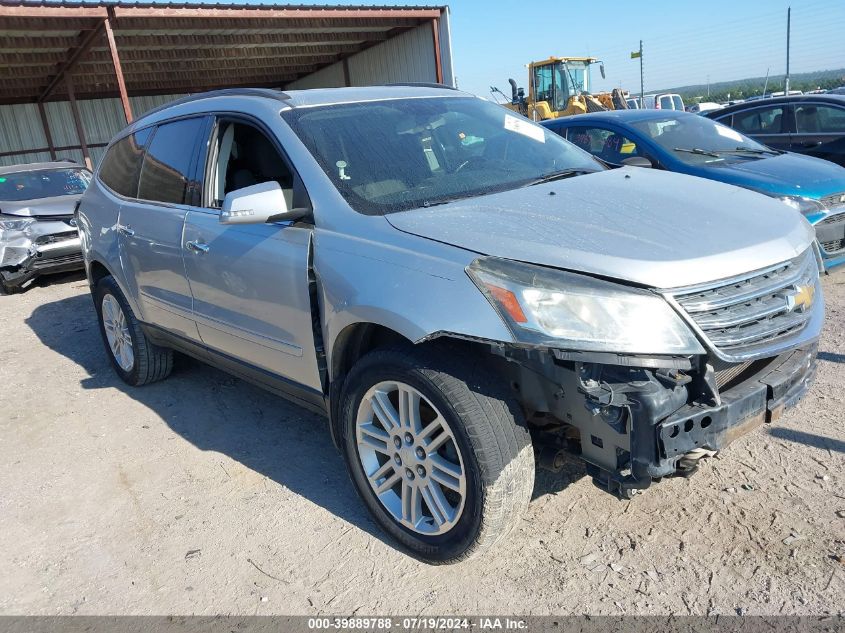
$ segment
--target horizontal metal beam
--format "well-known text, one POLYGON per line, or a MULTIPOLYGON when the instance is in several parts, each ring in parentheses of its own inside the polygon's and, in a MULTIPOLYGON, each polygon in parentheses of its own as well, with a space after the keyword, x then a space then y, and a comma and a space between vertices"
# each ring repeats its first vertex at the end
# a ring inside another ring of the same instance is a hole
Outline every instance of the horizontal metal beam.
MULTIPOLYGON (((387 39, 387 31, 361 31, 346 33, 324 33, 316 34, 288 33, 243 33, 214 35, 164 34, 159 35, 125 36, 118 29, 115 33, 116 42, 122 54, 123 50, 182 49, 237 47, 289 47, 327 45, 357 44, 361 42, 380 41, 387 39)), ((78 37, 56 36, 45 36, 38 37, 5 37, 1 51, 5 53, 19 52, 26 54, 33 52, 65 51, 78 45, 78 37)), ((98 50, 106 50, 105 46, 98 46, 98 50)))
POLYGON ((303 7, 289 8, 260 6, 256 7, 231 8, 210 6, 201 8, 191 7, 145 6, 117 6, 113 9, 117 19, 142 18, 189 18, 193 20, 208 18, 221 18, 227 20, 257 20, 280 19, 313 20, 336 19, 348 23, 366 19, 408 19, 428 20, 441 17, 441 8, 322 8, 318 7, 312 8, 303 7))
POLYGON ((186 16, 181 18, 173 17, 165 19, 133 19, 122 18, 116 30, 131 33, 170 30, 188 33, 197 29, 223 31, 229 31, 233 29, 311 33, 320 32, 350 32, 372 30, 386 30, 399 27, 414 27, 425 23, 425 20, 401 18, 357 20, 353 21, 340 19, 318 20, 273 19, 251 20, 237 20, 209 18, 196 19, 186 16))
MULTIPOLYGON (((337 56, 357 49, 352 45, 319 47, 311 46, 289 47, 223 48, 219 49, 171 50, 150 49, 146 50, 120 50, 120 55, 124 63, 141 62, 185 62, 213 60, 232 60, 243 61, 264 59, 280 61, 289 60, 308 64, 335 61, 337 56)), ((34 68, 53 67, 64 60, 66 56, 64 52, 37 53, 4 53, 0 48, 0 67, 25 67, 34 68)), ((110 56, 105 49, 99 50, 93 48, 78 63, 79 72, 84 72, 88 66, 110 62, 110 56)))
MULTIPOLYGON (((220 59, 238 60, 265 59, 277 60, 286 59, 294 59, 298 61, 302 59, 317 60, 334 57, 353 49, 356 45, 333 46, 261 47, 240 48, 228 47, 213 49, 200 48, 194 49, 175 49, 165 50, 159 49, 129 50, 121 49, 121 58, 129 62, 147 62, 164 61, 169 62, 196 61, 220 59)), ((102 51, 91 51, 90 55, 80 63, 100 62, 105 59, 102 51)))
MULTIPOLYGON (((0 157, 5 157, 35 153, 47 153, 52 152, 50 147, 45 148, 38 148, 19 150, 0 152, 0 157)), ((81 150, 83 148, 79 145, 69 145, 71 146, 54 147, 52 150, 56 152, 63 151, 81 150)), ((109 143, 92 143, 87 145, 88 148, 93 148, 106 147, 109 143)))
MULTIPOLYGON (((281 73, 271 72, 265 69, 259 69, 252 72, 227 71, 223 72, 203 71, 192 71, 188 72, 176 71, 163 75, 159 73, 144 73, 126 76, 127 87, 138 89, 146 87, 182 87, 186 90, 193 85, 204 85, 208 83, 224 83, 233 81, 240 83, 252 81, 263 83, 275 81, 281 82, 294 80, 299 74, 288 70, 281 73)), ((114 83, 114 77, 104 77, 86 80, 75 75, 75 85, 81 91, 84 87, 99 86, 107 86, 111 87, 114 83)))
MULTIPOLYGON (((177 65, 164 66, 159 63, 145 63, 121 64, 123 73, 127 80, 135 76, 156 76, 165 82, 176 73, 213 73, 218 74, 222 71, 233 71, 245 76, 258 74, 254 71, 287 73, 310 73, 318 69, 325 60, 310 64, 300 63, 293 64, 280 60, 275 62, 268 59, 260 60, 218 60, 187 62, 181 62, 177 65)), ((87 83, 96 83, 114 76, 114 66, 107 63, 80 65, 77 68, 75 79, 78 86, 87 83)), ((43 86, 52 71, 44 67, 30 69, 0 66, 0 80, 9 81, 39 79, 43 86)))
POLYGON ((212 35, 168 34, 137 36, 126 36, 117 31, 116 39, 119 50, 180 49, 213 48, 218 49, 224 47, 257 47, 280 46, 353 44, 370 41, 383 41, 388 38, 386 32, 368 32, 304 34, 228 34, 212 35))
POLYGON ((33 32, 54 32, 58 31, 75 32, 92 28, 101 18, 97 17, 52 18, 3 17, 1 12, 2 20, 0 24, 5 37, 22 37, 33 32))
POLYGON ((392 27, 388 26, 366 29, 341 29, 334 31, 323 29, 297 28, 274 28, 273 24, 257 24, 252 28, 238 28, 245 25, 229 24, 224 33, 207 33, 213 30, 208 28, 201 22, 192 22, 192 28, 177 29, 169 21, 164 29, 160 24, 155 35, 150 35, 150 29, 130 29, 124 28, 114 31, 118 41, 131 41, 140 38, 144 40, 157 39, 162 36, 183 39, 206 36, 204 37, 235 38, 249 35, 260 44, 262 40, 276 41, 283 44, 331 44, 335 42, 359 42, 363 40, 384 40, 392 27))
MULTIPOLYGON (((127 88, 129 97, 160 95, 178 95, 216 90, 226 88, 255 87, 276 88, 281 87, 278 79, 273 81, 261 82, 252 81, 199 84, 188 86, 181 84, 177 86, 168 86, 127 88)), ((76 95, 77 100, 112 98, 119 98, 116 86, 110 89, 92 88, 84 90, 77 90, 76 95)), ((0 90, 0 105, 27 103, 32 103, 36 100, 34 96, 21 95, 18 91, 6 91, 0 90)), ((68 101, 66 96, 53 94, 47 101, 51 102, 58 101, 68 101)), ((282 81, 292 81, 292 79, 284 80, 282 81)))
POLYGON ((262 71, 266 73, 306 73, 313 72, 317 67, 317 63, 291 63, 284 60, 273 61, 268 59, 260 60, 222 60, 191 62, 180 63, 177 67, 168 69, 157 68, 158 64, 144 64, 136 62, 127 70, 127 75, 157 74, 164 80, 172 75, 173 69, 179 73, 219 73, 223 71, 231 71, 246 75, 256 74, 252 71, 262 71))
MULTIPOLYGON (((260 71, 249 73, 227 71, 223 73, 217 72, 177 72, 165 77, 155 73, 126 76, 127 93, 151 90, 164 90, 168 92, 182 93, 195 91, 197 86, 213 85, 246 84, 272 84, 277 86, 298 79, 303 74, 287 72, 283 74, 260 71)), ((117 84, 113 74, 94 78, 90 77, 74 76, 74 85, 80 100, 86 92, 116 92, 117 84)), ((17 91, 22 88, 16 85, 17 91)))
POLYGON ((0 18, 13 17, 50 18, 56 18, 107 17, 107 8, 104 6, 93 6, 89 7, 83 6, 72 7, 52 6, 38 3, 40 4, 12 5, 0 5, 0 18))

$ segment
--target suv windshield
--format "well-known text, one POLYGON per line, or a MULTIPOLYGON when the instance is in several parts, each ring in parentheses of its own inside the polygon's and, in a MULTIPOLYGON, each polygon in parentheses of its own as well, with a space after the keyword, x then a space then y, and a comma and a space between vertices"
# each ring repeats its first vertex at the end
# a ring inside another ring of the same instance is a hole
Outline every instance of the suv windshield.
POLYGON ((475 97, 433 97, 321 106, 287 110, 282 115, 316 159, 335 186, 354 209, 365 214, 382 214, 441 203, 526 186, 555 175, 572 175, 604 169, 597 161, 559 136, 497 105, 475 97))
POLYGON ((0 200, 10 202, 22 201, 43 198, 68 195, 76 195, 84 193, 90 182, 91 173, 81 168, 66 168, 64 169, 47 169, 0 174, 0 200))
POLYGON ((695 165, 710 163, 720 163, 751 158, 759 158, 778 153, 730 128, 704 117, 696 115, 678 116, 668 114, 665 118, 653 119, 632 122, 631 126, 640 131, 685 163, 695 165))

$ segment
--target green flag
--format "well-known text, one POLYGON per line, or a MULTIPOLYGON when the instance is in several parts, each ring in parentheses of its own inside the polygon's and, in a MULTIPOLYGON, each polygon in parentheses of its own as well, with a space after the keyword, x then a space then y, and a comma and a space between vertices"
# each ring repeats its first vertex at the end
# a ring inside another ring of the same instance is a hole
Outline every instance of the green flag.
POLYGON ((631 52, 631 59, 641 58, 641 52, 639 51, 634 51, 636 52, 631 52))

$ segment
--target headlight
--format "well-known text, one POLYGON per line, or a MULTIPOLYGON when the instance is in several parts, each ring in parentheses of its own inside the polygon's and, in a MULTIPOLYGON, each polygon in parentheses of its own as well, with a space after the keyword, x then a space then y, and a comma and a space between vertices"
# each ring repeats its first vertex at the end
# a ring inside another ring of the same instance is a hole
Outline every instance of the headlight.
POLYGON ((781 201, 798 211, 805 216, 826 211, 826 207, 816 200, 798 196, 784 196, 777 198, 781 201))
POLYGON ((15 231, 22 231, 35 222, 34 218, 21 218, 14 216, 0 215, 0 230, 15 231))
POLYGON ((691 331, 663 298, 649 291, 631 288, 581 275, 495 258, 481 257, 467 267, 467 272, 505 321, 516 339, 522 342, 572 350, 623 353, 662 354, 703 354, 704 350, 691 331))

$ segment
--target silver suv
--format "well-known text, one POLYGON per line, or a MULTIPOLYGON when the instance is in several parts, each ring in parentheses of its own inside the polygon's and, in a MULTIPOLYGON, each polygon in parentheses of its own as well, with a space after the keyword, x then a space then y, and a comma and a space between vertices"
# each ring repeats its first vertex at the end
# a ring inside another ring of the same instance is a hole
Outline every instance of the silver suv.
POLYGON ((760 423, 771 422, 802 396, 814 375, 816 347, 824 312, 813 229, 798 213, 765 196, 711 181, 652 170, 606 170, 592 157, 536 124, 490 102, 453 90, 418 85, 302 91, 237 90, 203 94, 177 101, 134 122, 112 142, 79 211, 87 271, 106 348, 120 377, 132 386, 163 379, 171 372, 173 350, 190 354, 324 414, 362 500, 385 530, 419 558, 440 562, 463 559, 497 541, 515 524, 531 498, 535 465, 560 469, 566 451, 576 453, 598 485, 625 498, 668 475, 692 473, 698 461, 760 423))

